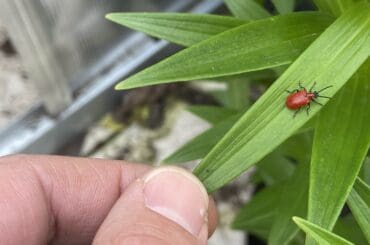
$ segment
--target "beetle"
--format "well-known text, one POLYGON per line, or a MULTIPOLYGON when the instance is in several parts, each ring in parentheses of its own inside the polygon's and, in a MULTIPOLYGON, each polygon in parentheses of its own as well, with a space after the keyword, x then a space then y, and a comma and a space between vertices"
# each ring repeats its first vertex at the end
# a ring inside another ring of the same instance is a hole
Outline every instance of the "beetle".
POLYGON ((334 86, 328 86, 318 91, 313 91, 314 88, 316 84, 316 82, 314 82, 311 88, 310 88, 308 92, 305 87, 302 86, 300 82, 299 83, 299 89, 296 89, 292 91, 286 90, 290 95, 286 98, 286 102, 285 103, 286 107, 291 110, 296 110, 296 111, 293 116, 294 118, 298 112, 304 107, 307 106, 306 109, 307 115, 309 115, 310 105, 311 101, 319 105, 323 106, 324 105, 315 100, 317 98, 324 98, 331 99, 331 97, 325 96, 321 96, 320 93, 325 90, 334 86))

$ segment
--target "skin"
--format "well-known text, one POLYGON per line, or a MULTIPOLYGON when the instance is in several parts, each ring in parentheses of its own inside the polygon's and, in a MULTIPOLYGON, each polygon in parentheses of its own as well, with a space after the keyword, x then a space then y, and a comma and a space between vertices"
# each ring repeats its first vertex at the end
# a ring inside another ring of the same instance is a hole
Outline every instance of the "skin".
MULTIPOLYGON (((138 184, 137 179, 151 171, 152 167, 145 165, 128 163, 120 161, 103 160, 54 156, 36 156, 18 155, 0 158, 0 244, 91 244, 99 229, 99 235, 94 244, 116 244, 122 244, 128 233, 137 235, 130 237, 137 244, 171 244, 175 238, 177 244, 205 244, 206 236, 203 242, 172 221, 161 216, 148 211, 132 198, 130 202, 125 202, 125 195, 138 184), (169 235, 162 230, 170 231, 169 235), (118 207, 127 206, 122 210, 118 207)), ((205 234, 211 235, 216 227, 217 217, 215 206, 210 198, 208 213, 208 230, 205 234)))

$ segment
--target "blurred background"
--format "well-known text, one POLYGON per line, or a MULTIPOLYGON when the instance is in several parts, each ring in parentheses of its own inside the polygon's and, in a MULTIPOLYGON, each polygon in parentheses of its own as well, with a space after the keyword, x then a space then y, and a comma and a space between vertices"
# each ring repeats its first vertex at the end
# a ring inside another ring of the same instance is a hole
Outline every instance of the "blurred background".
MULTIPOLYGON (((156 164, 173 152, 187 141, 210 127, 208 123, 185 110, 188 105, 217 105, 228 102, 224 100, 225 87, 222 82, 203 81, 199 82, 171 84, 125 91, 116 91, 112 88, 118 82, 132 74, 178 51, 180 47, 158 40, 107 21, 104 17, 108 12, 131 12, 136 11, 161 12, 228 13, 222 1, 216 0, 60 0, 0 0, 0 156, 17 153, 55 154, 125 160, 152 164, 156 164)), ((249 172, 215 194, 220 214, 220 227, 212 238, 209 244, 260 244, 253 236, 248 236, 243 232, 230 230, 229 225, 237 211, 249 198, 255 187, 248 183, 249 172)), ((266 84, 254 85, 250 95, 253 101, 263 92, 266 84)), ((195 163, 185 163, 185 167, 191 168, 195 163)))
POLYGON ((165 43, 107 21, 104 17, 108 12, 159 11, 185 11, 208 12, 213 11, 221 4, 215 0, 205 4, 194 0, 127 0, 123 1, 113 0, 76 1, 38 0, 27 1, 23 0, 12 1, 0 0, 0 45, 1 49, 0 56, 0 156, 16 152, 51 153, 57 152, 79 134, 83 133, 93 122, 119 104, 124 93, 113 91, 112 86, 123 78, 144 67, 174 52, 175 48, 165 43))

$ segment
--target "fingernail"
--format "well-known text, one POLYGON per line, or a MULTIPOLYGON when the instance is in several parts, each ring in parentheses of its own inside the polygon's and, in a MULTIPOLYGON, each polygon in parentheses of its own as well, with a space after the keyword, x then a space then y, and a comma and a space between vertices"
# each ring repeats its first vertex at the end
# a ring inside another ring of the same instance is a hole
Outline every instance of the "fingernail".
POLYGON ((148 174, 145 179, 144 194, 146 207, 159 214, 175 222, 195 236, 198 236, 201 230, 202 226, 206 221, 206 217, 208 208, 208 195, 205 189, 201 183, 196 177, 182 169, 175 167, 162 167, 164 168, 159 168, 148 174))

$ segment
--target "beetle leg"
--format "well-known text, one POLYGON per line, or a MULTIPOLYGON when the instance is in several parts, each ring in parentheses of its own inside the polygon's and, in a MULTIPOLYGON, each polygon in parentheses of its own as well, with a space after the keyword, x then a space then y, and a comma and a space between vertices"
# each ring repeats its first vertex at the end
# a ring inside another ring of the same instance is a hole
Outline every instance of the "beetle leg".
POLYGON ((333 97, 323 96, 319 95, 319 96, 316 97, 319 98, 324 98, 331 99, 333 97))
POLYGON ((316 84, 316 82, 315 80, 309 91, 311 93, 313 90, 316 84))
POLYGON ((292 90, 294 91, 285 90, 286 92, 291 94, 294 93, 299 92, 299 90, 297 89, 292 90))
POLYGON ((309 102, 307 105, 306 111, 307 115, 308 116, 309 116, 310 104, 309 102))
POLYGON ((299 82, 299 85, 300 89, 304 89, 306 92, 306 88, 301 85, 301 82, 299 82))
POLYGON ((320 103, 314 99, 310 100, 317 104, 322 106, 324 105, 320 103))
POLYGON ((298 108, 300 109, 296 110, 293 116, 294 119, 295 117, 300 110, 302 108, 298 108))
POLYGON ((329 88, 333 87, 333 85, 329 85, 331 86, 328 86, 316 92, 319 93, 329 88))

